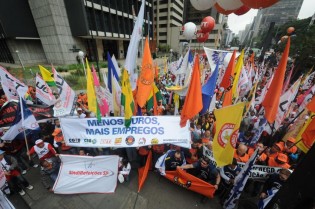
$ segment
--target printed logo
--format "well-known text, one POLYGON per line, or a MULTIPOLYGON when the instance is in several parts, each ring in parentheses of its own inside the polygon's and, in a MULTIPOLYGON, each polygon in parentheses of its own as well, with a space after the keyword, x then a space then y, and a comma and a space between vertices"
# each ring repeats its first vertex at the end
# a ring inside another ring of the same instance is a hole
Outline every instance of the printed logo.
POLYGON ((135 141, 135 138, 134 137, 130 135, 130 136, 127 137, 125 141, 127 145, 133 145, 135 141))
POLYGON ((158 142, 160 141, 156 138, 153 138, 151 141, 151 143, 152 145, 160 143, 158 142))
POLYGON ((83 139, 84 143, 87 144, 96 144, 97 143, 97 139, 83 139))
POLYGON ((191 185, 191 181, 188 181, 176 176, 175 176, 173 180, 174 183, 184 188, 189 188, 191 185))
POLYGON ((234 135, 233 131, 235 126, 236 125, 231 123, 228 123, 224 124, 219 132, 218 137, 218 142, 221 147, 225 148, 227 143, 229 142, 232 137, 233 133, 234 135))
POLYGON ((80 143, 80 138, 70 138, 69 141, 69 143, 80 143))
POLYGON ((113 140, 109 139, 101 139, 100 142, 100 144, 111 144, 111 141, 113 140))
POLYGON ((144 138, 140 138, 138 144, 139 145, 145 145, 146 143, 146 139, 144 138))
POLYGON ((121 145, 122 141, 122 138, 116 138, 114 144, 117 145, 121 145))

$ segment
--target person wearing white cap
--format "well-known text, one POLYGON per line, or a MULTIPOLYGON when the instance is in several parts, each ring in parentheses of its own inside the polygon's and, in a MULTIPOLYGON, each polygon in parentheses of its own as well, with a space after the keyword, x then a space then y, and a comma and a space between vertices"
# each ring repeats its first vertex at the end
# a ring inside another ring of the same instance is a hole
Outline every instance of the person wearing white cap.
POLYGON ((83 112, 82 108, 77 108, 77 113, 79 118, 85 118, 86 116, 83 112))
POLYGON ((35 153, 37 154, 40 161, 47 159, 53 158, 58 156, 57 152, 55 150, 52 146, 52 145, 48 143, 43 141, 42 139, 39 139, 35 141, 35 145, 29 150, 28 155, 31 155, 35 153))
POLYGON ((26 189, 32 190, 33 188, 33 186, 29 184, 29 183, 21 174, 18 167, 18 163, 16 159, 14 157, 7 155, 4 154, 6 153, 2 150, 0 150, 0 159, 1 165, 6 177, 6 179, 13 189, 13 190, 17 192, 21 195, 25 195, 25 190, 24 192, 23 187, 28 188, 26 189))

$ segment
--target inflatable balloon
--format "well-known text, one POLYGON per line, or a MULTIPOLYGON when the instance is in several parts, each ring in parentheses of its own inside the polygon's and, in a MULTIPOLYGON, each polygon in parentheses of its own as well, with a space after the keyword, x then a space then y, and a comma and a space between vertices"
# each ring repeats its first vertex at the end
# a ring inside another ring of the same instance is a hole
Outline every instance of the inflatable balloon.
POLYGON ((269 7, 278 2, 280 0, 241 0, 243 4, 251 8, 255 9, 259 9, 269 7))
POLYGON ((195 24, 191 22, 186 23, 183 27, 183 33, 184 37, 188 40, 190 40, 195 36, 197 29, 195 24))
POLYGON ((204 18, 203 19, 201 23, 201 29, 203 33, 208 33, 212 31, 215 26, 215 22, 214 18, 210 17, 212 16, 208 16, 204 18))
POLYGON ((241 0, 217 0, 217 4, 219 4, 219 6, 225 10, 234 10, 238 9, 243 6, 243 2, 242 4, 241 0))
POLYGON ((286 35, 282 37, 281 38, 281 42, 285 42, 288 38, 288 36, 286 35))
POLYGON ((209 33, 207 32, 208 33, 203 33, 203 31, 202 30, 198 30, 196 34, 197 40, 197 42, 201 43, 205 42, 208 38, 209 37, 209 33))
POLYGON ((233 10, 226 10, 221 7, 217 2, 215 5, 214 5, 217 11, 222 14, 227 15, 228 15, 234 12, 233 10))
POLYGON ((293 27, 289 27, 287 30, 288 35, 289 34, 292 34, 295 30, 295 28, 293 27))
POLYGON ((244 5, 238 9, 234 11, 234 15, 235 14, 239 16, 244 14, 248 12, 251 8, 248 7, 244 5))
POLYGON ((190 0, 191 3, 193 7, 197 10, 203 11, 206 10, 210 9, 215 3, 217 1, 213 0, 190 0))

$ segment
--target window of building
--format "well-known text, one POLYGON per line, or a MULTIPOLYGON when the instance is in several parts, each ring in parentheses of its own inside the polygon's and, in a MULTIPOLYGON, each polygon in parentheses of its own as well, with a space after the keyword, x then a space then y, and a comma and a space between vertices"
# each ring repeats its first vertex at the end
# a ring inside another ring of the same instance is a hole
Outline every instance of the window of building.
POLYGON ((159 36, 167 36, 167 32, 159 32, 159 36))
POLYGON ((158 18, 160 19, 158 20, 167 20, 167 16, 163 16, 158 18))
POLYGON ((110 24, 109 13, 103 13, 104 21, 105 30, 103 31, 108 32, 112 31, 109 29, 111 28, 110 24))
POLYGON ((120 34, 125 34, 126 33, 125 24, 122 16, 118 16, 118 23, 120 27, 119 26, 120 32, 120 34))
POLYGON ((89 29, 92 30, 96 31, 96 26, 94 18, 94 14, 93 13, 92 8, 88 7, 86 7, 87 21, 88 21, 89 29))
POLYGON ((159 27, 162 28, 166 28, 167 26, 167 24, 159 24, 159 27))
POLYGON ((168 12, 168 9, 166 8, 162 8, 164 9, 159 9, 160 14, 161 13, 164 12, 168 12))
POLYGON ((117 16, 115 15, 116 16, 112 16, 111 20, 112 28, 112 32, 115 33, 119 33, 119 29, 117 29, 121 26, 118 24, 117 16))
POLYGON ((103 31, 104 33, 105 27, 104 29, 104 24, 103 24, 104 22, 102 16, 102 12, 98 10, 95 10, 96 24, 98 32, 99 31, 103 31))
POLYGON ((110 0, 102 0, 104 6, 109 7, 110 3, 110 0))
POLYGON ((110 6, 112 9, 116 9, 117 7, 116 0, 110 0, 110 6))
POLYGON ((175 13, 181 17, 182 17, 182 14, 177 10, 173 8, 171 8, 171 11, 175 13))
POLYGON ((117 10, 119 11, 123 11, 123 8, 124 0, 116 0, 117 10))

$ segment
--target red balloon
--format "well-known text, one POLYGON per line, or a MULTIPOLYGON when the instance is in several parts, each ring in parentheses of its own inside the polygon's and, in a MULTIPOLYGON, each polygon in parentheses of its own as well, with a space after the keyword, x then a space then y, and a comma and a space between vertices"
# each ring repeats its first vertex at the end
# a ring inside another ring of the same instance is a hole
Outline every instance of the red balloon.
POLYGON ((258 9, 269 7, 274 4, 278 2, 280 0, 240 0, 244 3, 243 4, 251 8, 258 9))
POLYGON ((215 6, 216 10, 220 13, 225 15, 229 15, 229 14, 233 13, 233 10, 226 10, 221 7, 217 2, 214 6, 215 6))
POLYGON ((208 38, 209 37, 209 33, 203 33, 203 31, 202 30, 198 30, 196 34, 197 40, 197 42, 201 43, 205 42, 208 38))
POLYGON ((234 11, 234 15, 235 14, 239 16, 244 14, 248 12, 251 8, 244 5, 238 9, 234 11))
POLYGON ((201 29, 203 33, 208 33, 212 31, 215 26, 215 22, 214 18, 210 17, 212 16, 208 16, 204 18, 203 19, 201 23, 201 29))

